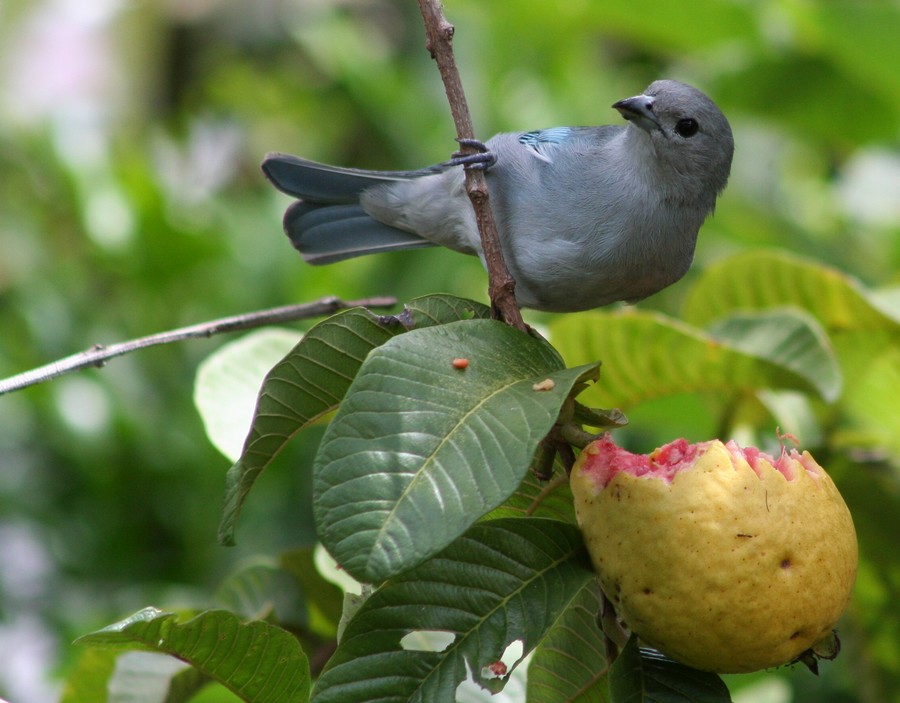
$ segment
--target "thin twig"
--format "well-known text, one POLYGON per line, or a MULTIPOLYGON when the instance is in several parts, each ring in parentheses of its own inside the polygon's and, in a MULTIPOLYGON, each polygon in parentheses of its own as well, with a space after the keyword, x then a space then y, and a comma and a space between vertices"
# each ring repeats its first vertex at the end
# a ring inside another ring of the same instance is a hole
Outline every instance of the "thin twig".
MULTIPOLYGON (((515 299, 515 282, 504 262, 494 217, 489 204, 488 187, 482 170, 466 167, 466 189, 474 209, 489 277, 489 290, 494 316, 523 331, 528 330, 515 299)), ((449 102, 458 137, 462 141, 462 154, 477 153, 466 141, 476 138, 461 81, 452 52, 452 39, 455 29, 444 17, 441 4, 438 0, 418 0, 424 22, 427 40, 426 48, 437 63, 449 102)))
POLYGON ((531 516, 540 508, 544 501, 558 489, 569 482, 569 477, 565 474, 560 474, 548 480, 546 484, 542 486, 540 491, 533 499, 524 512, 525 516, 531 516))
POLYGON ((220 334, 256 328, 269 324, 275 324, 332 314, 340 310, 353 307, 365 307, 380 308, 393 306, 398 301, 391 297, 378 297, 346 302, 334 297, 327 297, 315 302, 285 306, 227 317, 110 345, 97 344, 90 349, 64 358, 47 365, 0 380, 0 395, 32 386, 68 373, 90 367, 102 367, 110 359, 138 350, 158 345, 198 338, 207 338, 220 334))

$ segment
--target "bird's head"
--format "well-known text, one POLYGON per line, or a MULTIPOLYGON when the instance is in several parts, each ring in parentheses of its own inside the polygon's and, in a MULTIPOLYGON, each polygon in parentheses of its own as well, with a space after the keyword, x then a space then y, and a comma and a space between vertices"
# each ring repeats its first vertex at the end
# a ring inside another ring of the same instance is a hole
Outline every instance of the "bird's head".
POLYGON ((612 107, 619 111, 625 119, 644 132, 645 138, 649 138, 661 167, 672 173, 673 178, 690 179, 717 195, 725 186, 729 175, 734 149, 732 132, 727 119, 713 101, 702 92, 686 84, 671 80, 659 80, 652 83, 642 94, 618 101, 612 107))

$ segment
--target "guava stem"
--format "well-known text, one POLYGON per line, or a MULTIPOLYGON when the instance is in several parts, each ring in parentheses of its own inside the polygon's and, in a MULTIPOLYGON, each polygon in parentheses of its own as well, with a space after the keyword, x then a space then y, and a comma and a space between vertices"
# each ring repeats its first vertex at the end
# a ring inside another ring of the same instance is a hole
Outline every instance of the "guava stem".
POLYGON ((537 496, 533 500, 525 512, 525 516, 533 515, 547 497, 553 493, 561 486, 568 482, 568 477, 564 475, 558 475, 547 483, 543 487, 537 496))
POLYGON ((553 475, 553 466, 557 452, 557 446, 548 435, 539 443, 532 466, 532 474, 541 482, 549 481, 553 475))
POLYGON ((568 444, 580 449, 582 449, 592 442, 600 438, 603 433, 597 434, 590 433, 586 431, 581 427, 573 423, 564 423, 556 426, 555 433, 568 444))
POLYGON ((603 633, 604 637, 605 652, 607 663, 607 667, 611 666, 627 643, 630 637, 630 632, 624 628, 617 616, 614 606, 600 587, 598 582, 598 588, 600 599, 597 621, 599 627, 603 633))

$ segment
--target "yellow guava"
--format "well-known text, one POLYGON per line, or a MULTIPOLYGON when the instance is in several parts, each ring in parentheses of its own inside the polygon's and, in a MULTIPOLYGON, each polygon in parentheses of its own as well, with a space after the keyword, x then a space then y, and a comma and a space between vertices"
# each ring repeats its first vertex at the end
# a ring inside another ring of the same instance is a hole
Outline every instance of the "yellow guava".
POLYGON ((832 480, 807 452, 783 451, 778 460, 758 450, 716 440, 691 445, 679 439, 646 455, 634 455, 616 446, 608 436, 589 444, 580 455, 570 476, 577 517, 604 592, 630 630, 671 658, 698 669, 723 673, 750 672, 791 662, 817 643, 828 638, 849 601, 859 557, 852 517, 832 480))

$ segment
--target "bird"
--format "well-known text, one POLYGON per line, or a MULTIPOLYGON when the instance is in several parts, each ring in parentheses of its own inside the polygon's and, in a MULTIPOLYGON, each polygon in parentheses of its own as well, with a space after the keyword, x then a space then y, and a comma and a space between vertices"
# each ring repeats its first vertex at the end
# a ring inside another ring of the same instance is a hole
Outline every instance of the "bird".
MULTIPOLYGON (((586 127, 560 127, 496 135, 486 141, 476 167, 483 167, 505 263, 515 282, 516 301, 519 307, 551 312, 579 312, 619 302, 635 303, 680 280, 691 266, 699 230, 728 181, 734 150, 733 134, 726 116, 706 94, 685 83, 667 79, 654 81, 640 94, 617 101, 611 106, 627 121, 623 124, 586 127)), ((360 255, 438 245, 484 259, 474 213, 465 189, 463 158, 412 171, 375 171, 332 166, 273 151, 262 162, 262 172, 277 189, 298 199, 285 210, 283 227, 293 245, 310 265, 327 264, 360 255)))

